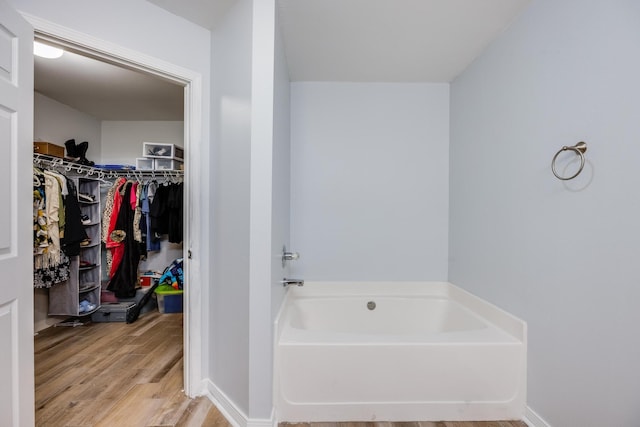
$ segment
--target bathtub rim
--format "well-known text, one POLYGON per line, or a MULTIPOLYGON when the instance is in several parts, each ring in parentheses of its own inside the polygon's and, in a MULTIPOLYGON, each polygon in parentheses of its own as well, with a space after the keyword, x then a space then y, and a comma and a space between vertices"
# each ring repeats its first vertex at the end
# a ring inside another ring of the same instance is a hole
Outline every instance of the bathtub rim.
POLYGON ((492 325, 502 330, 517 340, 526 343, 527 335, 527 325, 525 321, 495 305, 450 282, 440 281, 305 281, 305 285, 300 287, 289 287, 276 316, 274 323, 274 350, 278 343, 284 326, 281 320, 292 299, 299 298, 356 296, 399 296, 416 295, 449 298, 459 303, 492 325))

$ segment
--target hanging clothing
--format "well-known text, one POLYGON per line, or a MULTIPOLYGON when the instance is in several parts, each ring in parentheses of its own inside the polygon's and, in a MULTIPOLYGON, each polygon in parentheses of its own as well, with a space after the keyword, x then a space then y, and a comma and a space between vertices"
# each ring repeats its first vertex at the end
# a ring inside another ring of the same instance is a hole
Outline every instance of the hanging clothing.
MULTIPOLYGON (((135 296, 138 279, 138 266, 140 259, 139 243, 134 240, 134 227, 133 223, 134 215, 134 211, 131 207, 131 203, 122 203, 118 213, 112 234, 118 244, 114 253, 112 267, 117 265, 113 275, 108 284, 107 289, 114 292, 116 297, 121 298, 130 298, 135 296)), ((131 182, 126 182, 123 187, 124 191, 122 195, 122 200, 129 201, 133 186, 131 182)))
POLYGON ((153 201, 150 208, 150 212, 152 239, 158 241, 163 234, 168 234, 169 242, 174 243, 181 243, 183 239, 183 217, 182 213, 183 197, 183 183, 176 184, 172 184, 159 186, 155 193, 153 201))
POLYGON ((54 266, 60 264, 60 248, 59 225, 59 212, 62 207, 60 189, 59 183, 54 175, 46 170, 44 171, 45 181, 46 212, 47 220, 47 227, 49 234, 50 243, 39 259, 36 268, 47 267, 54 266))
POLYGON ((57 181, 58 186, 59 190, 59 196, 58 198, 60 207, 58 211, 58 222, 59 236, 61 240, 64 235, 64 231, 66 223, 66 211, 65 198, 68 193, 67 178, 59 173, 55 171, 51 170, 47 170, 47 174, 53 176, 57 181))
POLYGON ((124 255, 125 248, 123 240, 127 237, 131 238, 132 235, 127 236, 124 224, 118 224, 118 220, 124 212, 129 210, 128 197, 131 187, 131 183, 126 180, 114 194, 114 211, 110 219, 110 232, 107 238, 107 242, 106 246, 110 251, 112 258, 108 277, 112 279, 118 269, 124 255))
POLYGON ((34 169, 34 209, 38 210, 34 218, 34 249, 37 241, 38 249, 34 254, 34 288, 48 288, 58 283, 68 280, 70 272, 70 259, 61 251, 60 228, 60 219, 65 217, 65 211, 62 196, 62 190, 66 183, 66 178, 59 174, 51 171, 34 169), (45 220, 47 236, 46 246, 42 240, 42 232, 44 228, 40 224, 41 220, 45 220), (42 177, 44 177, 44 199, 41 193, 42 187, 42 177), (39 212, 43 208, 44 215, 39 212))
POLYGON ((133 225, 134 227, 134 238, 137 242, 142 243, 142 233, 140 228, 140 224, 142 216, 140 197, 141 193, 142 187, 138 182, 135 182, 131 197, 131 204, 134 211, 133 225))
POLYGON ((77 198, 77 192, 73 181, 68 180, 67 184, 68 190, 68 196, 65 197, 64 202, 66 215, 66 219, 64 231, 64 237, 61 241, 62 249, 68 257, 79 256, 81 247, 80 243, 88 238, 86 231, 81 219, 82 213, 77 198))
POLYGON ((150 207, 154 197, 157 186, 157 182, 151 182, 143 187, 142 198, 142 211, 143 215, 141 221, 141 227, 145 236, 146 246, 146 252, 159 251, 161 250, 160 241, 152 238, 151 222, 150 215, 150 207))
POLYGON ((103 234, 102 238, 107 250, 107 265, 109 269, 109 278, 112 278, 118 268, 118 264, 121 259, 119 247, 121 246, 122 240, 118 237, 119 233, 114 233, 118 216, 123 203, 122 202, 124 196, 123 192, 127 181, 125 178, 119 178, 109 192, 112 198, 107 198, 105 211, 103 217, 103 234), (116 258, 115 264, 114 257, 116 258))
POLYGON ((168 229, 168 213, 167 204, 169 193, 169 187, 166 185, 159 185, 156 190, 150 207, 151 235, 152 240, 158 242, 161 240, 162 235, 167 233, 168 229))
POLYGON ((110 220, 114 210, 114 203, 115 193, 122 183, 127 180, 121 177, 117 179, 114 183, 109 189, 105 199, 105 205, 103 211, 103 215, 101 223, 101 234, 102 242, 106 244, 109 233, 110 224, 110 220))
POLYGON ((178 184, 174 184, 170 186, 170 191, 168 201, 168 240, 172 243, 181 243, 183 239, 183 183, 178 184))
POLYGON ((50 288, 55 285, 67 281, 70 275, 70 259, 63 253, 60 254, 60 264, 53 266, 47 266, 34 269, 34 288, 50 288))
POLYGON ((43 171, 34 167, 33 170, 33 229, 34 255, 38 255, 43 253, 45 249, 49 244, 49 238, 47 225, 46 208, 45 177, 43 171))

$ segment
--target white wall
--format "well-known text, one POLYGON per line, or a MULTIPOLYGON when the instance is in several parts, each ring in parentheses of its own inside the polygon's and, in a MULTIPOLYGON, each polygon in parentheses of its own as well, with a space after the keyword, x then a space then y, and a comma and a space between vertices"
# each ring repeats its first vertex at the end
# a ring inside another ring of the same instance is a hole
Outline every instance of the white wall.
POLYGON ((101 158, 99 163, 106 164, 121 164, 136 165, 136 158, 143 157, 143 142, 173 143, 184 148, 184 122, 180 121, 103 121, 101 129, 103 145, 101 158))
POLYGON ((284 273, 279 261, 282 245, 289 242, 289 84, 282 42, 277 34, 275 0, 257 2, 247 0, 235 3, 225 18, 213 32, 213 103, 212 116, 217 142, 212 158, 216 173, 216 203, 210 205, 215 218, 215 270, 216 286, 212 296, 214 338, 210 350, 214 396, 236 407, 229 412, 239 412, 253 423, 270 423, 272 412, 272 371, 273 319, 284 294, 279 281, 284 273))
MULTIPOLYGON (((282 246, 291 247, 290 238, 290 152, 291 148, 290 137, 290 86, 287 63, 277 15, 276 13, 275 34, 275 70, 273 107, 274 113, 272 189, 271 253, 271 314, 269 323, 272 327, 286 293, 286 290, 279 281, 286 277, 291 277, 289 262, 283 269, 282 262, 282 246)), ((268 383, 269 387, 269 397, 272 402, 273 369, 269 369, 268 383)), ((269 336, 272 347, 274 331, 273 327, 269 336)), ((269 363, 273 363, 273 351, 270 351, 269 363)))
POLYGON ((640 4, 631 0, 590 1, 570 0, 534 0, 528 10, 474 63, 451 86, 451 191, 450 280, 527 320, 529 331, 528 405, 554 427, 638 426, 640 386, 638 324, 640 231, 638 225, 640 210, 638 160, 640 156, 640 102, 640 56, 636 55, 640 41, 640 4), (564 145, 572 145, 581 140, 588 142, 587 165, 578 179, 564 183, 551 175, 550 159, 564 145))
POLYGON ((101 136, 100 121, 96 118, 38 93, 34 93, 34 139, 51 142, 64 147, 67 140, 74 138, 77 144, 84 141, 88 142, 87 158, 91 160, 99 159, 101 155, 101 136))
POLYGON ((274 207, 274 201, 281 201, 281 194, 286 191, 287 183, 282 181, 282 172, 274 169, 275 157, 282 153, 282 143, 278 144, 280 150, 276 151, 274 136, 276 130, 274 105, 276 57, 275 39, 276 1, 272 0, 253 1, 252 78, 250 215, 250 320, 249 403, 249 417, 254 420, 259 419, 269 423, 272 412, 273 318, 271 311, 272 294, 283 291, 277 288, 278 283, 272 279, 275 271, 281 271, 282 267, 275 262, 281 250, 273 251, 276 238, 282 246, 281 236, 277 234, 277 230, 282 231, 282 227, 274 229, 274 223, 286 226, 276 214, 281 211, 284 203, 274 207), (279 182, 282 187, 274 188, 279 182))
POLYGON ((272 257, 271 280, 272 285, 271 300, 271 322, 274 321, 285 295, 285 288, 278 282, 290 274, 289 262, 283 269, 281 258, 282 248, 284 244, 290 250, 290 178, 291 162, 290 119, 290 83, 282 36, 278 22, 279 18, 276 13, 275 34, 275 64, 274 99, 273 103, 274 115, 272 193, 272 207, 273 211, 272 224, 272 245, 271 249, 272 257))
POLYGON ((289 244, 289 195, 290 144, 289 131, 289 79, 282 41, 278 26, 275 0, 253 2, 252 100, 250 222, 250 341, 249 382, 250 394, 249 417, 253 420, 260 419, 268 422, 272 414, 273 322, 284 295, 284 290, 280 282, 287 269, 282 266, 281 259, 282 247, 289 244))
POLYGON ((301 258, 292 264, 292 272, 298 277, 310 280, 446 280, 448 245, 448 170, 449 86, 445 84, 343 83, 292 83, 291 88, 291 213, 291 249, 300 252, 301 258))
MULTIPOLYGON (((75 138, 77 143, 84 141, 90 141, 90 148, 86 154, 91 159, 95 153, 100 153, 100 121, 94 117, 51 99, 39 93, 34 93, 34 138, 64 146, 66 140, 75 138)), ((48 291, 44 289, 34 289, 34 330, 37 332, 63 320, 64 318, 48 316, 48 291)))
POLYGON ((194 71, 208 71, 202 75, 208 77, 210 64, 209 47, 209 31, 162 9, 144 0, 113 0, 106 4, 98 0, 67 0, 63 1, 39 0, 7 0, 16 10, 41 18, 70 29, 158 58, 194 71))
POLYGON ((230 9, 225 18, 212 34, 212 127, 215 142, 212 147, 210 163, 214 169, 214 195, 209 201, 209 209, 214 218, 213 239, 213 279, 214 283, 209 302, 212 339, 207 354, 212 381, 240 411, 249 414, 249 238, 251 119, 251 65, 252 43, 252 0, 239 0, 230 9))

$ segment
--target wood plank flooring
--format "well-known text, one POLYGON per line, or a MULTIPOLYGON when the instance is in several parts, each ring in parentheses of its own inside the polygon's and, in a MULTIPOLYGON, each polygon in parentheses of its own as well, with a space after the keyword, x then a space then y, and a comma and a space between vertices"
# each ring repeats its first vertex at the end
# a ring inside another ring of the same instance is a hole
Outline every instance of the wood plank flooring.
POLYGON ((40 332, 35 338, 35 376, 36 426, 56 427, 103 426, 204 426, 229 427, 230 425, 206 397, 190 399, 183 393, 183 335, 182 314, 164 314, 150 312, 143 315, 134 323, 92 323, 78 327, 51 327, 40 332))
MULTIPOLYGON (((183 392, 183 333, 182 314, 163 314, 152 312, 142 315, 134 324, 116 323, 92 323, 78 327, 51 327, 40 332, 35 338, 35 373, 36 427, 161 427, 169 426, 192 427, 200 426, 215 427, 232 427, 207 398, 189 399, 183 392)), ((525 423, 518 421, 501 421, 497 422, 422 422, 400 423, 377 422, 349 423, 281 423, 280 427, 526 427, 525 423)))

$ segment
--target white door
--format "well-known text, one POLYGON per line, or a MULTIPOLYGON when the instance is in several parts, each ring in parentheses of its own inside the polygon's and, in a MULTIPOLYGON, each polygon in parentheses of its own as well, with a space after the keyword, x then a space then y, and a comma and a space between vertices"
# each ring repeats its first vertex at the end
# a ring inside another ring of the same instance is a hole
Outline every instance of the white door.
POLYGON ((32 174, 31 167, 33 123, 33 29, 19 14, 2 0, 0 0, 0 348, 0 426, 34 426, 33 299, 32 244, 32 174))

